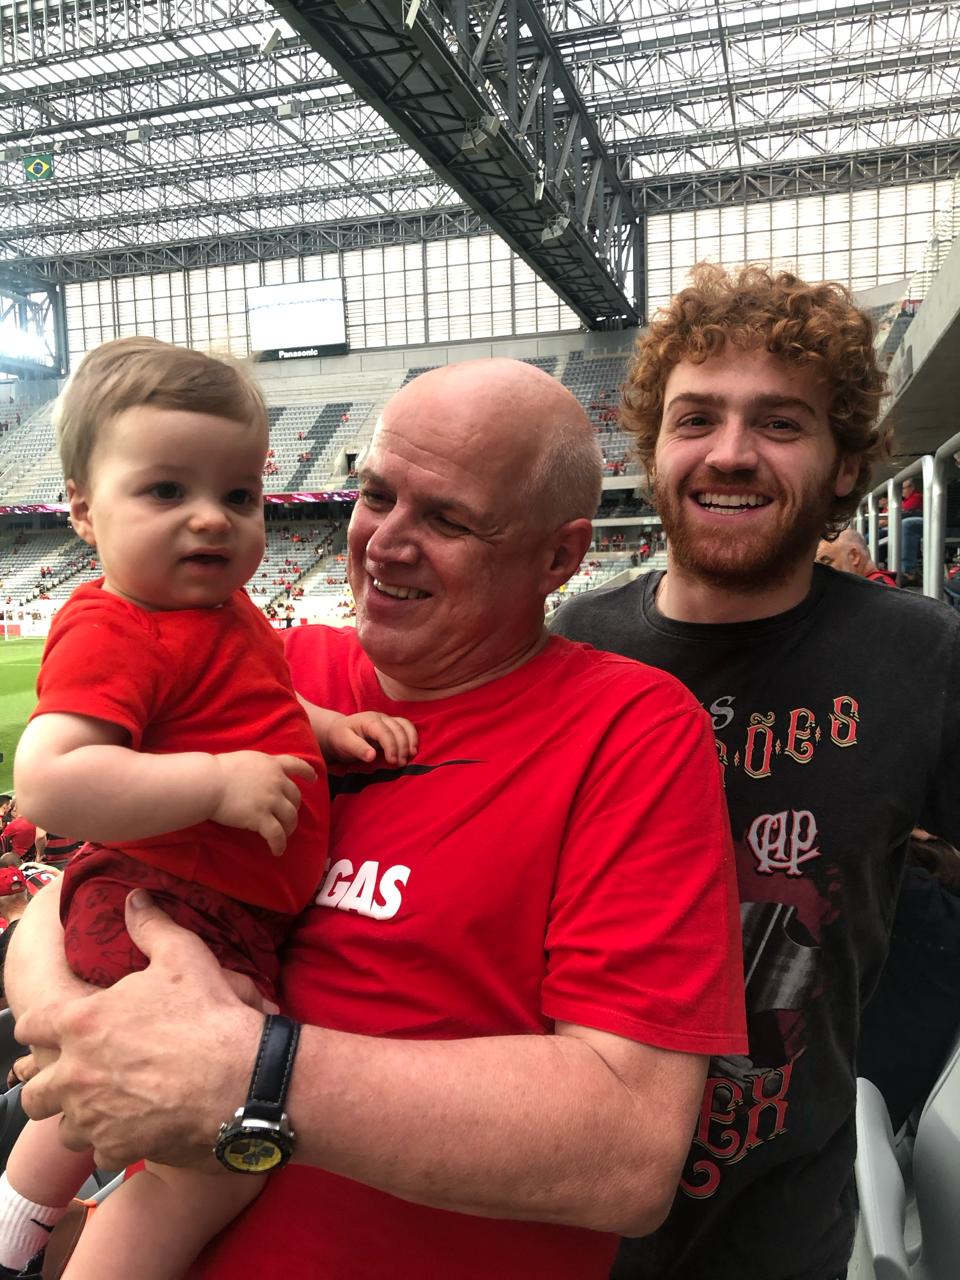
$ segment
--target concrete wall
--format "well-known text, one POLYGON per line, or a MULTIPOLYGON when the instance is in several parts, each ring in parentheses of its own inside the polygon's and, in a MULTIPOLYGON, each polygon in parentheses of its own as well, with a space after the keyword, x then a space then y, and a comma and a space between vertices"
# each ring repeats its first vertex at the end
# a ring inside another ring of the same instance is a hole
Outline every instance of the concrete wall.
POLYGON ((632 350, 637 329, 621 331, 549 334, 432 345, 373 349, 352 352, 346 355, 262 363, 256 367, 258 379, 265 385, 283 384, 287 389, 316 384, 318 378, 354 378, 363 374, 397 374, 400 381, 408 368, 442 365, 466 360, 506 355, 515 357, 554 356, 563 357, 576 350, 595 356, 622 354, 625 359, 632 350))
POLYGON ((911 375, 916 376, 947 330, 960 313, 960 236, 951 248, 891 363, 889 373, 895 396, 911 375))

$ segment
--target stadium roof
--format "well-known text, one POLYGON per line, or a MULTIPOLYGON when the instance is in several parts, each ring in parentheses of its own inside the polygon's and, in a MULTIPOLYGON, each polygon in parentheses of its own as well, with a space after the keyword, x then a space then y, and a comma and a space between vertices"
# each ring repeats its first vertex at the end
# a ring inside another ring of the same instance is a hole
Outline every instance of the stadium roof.
POLYGON ((541 3, 545 40, 523 22, 524 0, 297 0, 289 6, 244 0, 0 0, 0 262, 53 278, 72 279, 220 260, 236 261, 475 231, 497 222, 469 193, 456 166, 436 169, 383 116, 327 59, 337 36, 393 8, 400 26, 435 23, 467 87, 487 96, 508 134, 527 147, 533 188, 543 168, 527 144, 551 148, 541 117, 543 81, 554 85, 558 135, 564 140, 578 94, 589 116, 571 141, 589 182, 559 164, 553 204, 580 224, 597 260, 612 256, 612 226, 665 210, 919 180, 960 172, 960 7, 950 0, 873 0, 835 5, 803 0, 551 0, 541 3), (566 101, 547 61, 547 45, 572 81, 566 101))

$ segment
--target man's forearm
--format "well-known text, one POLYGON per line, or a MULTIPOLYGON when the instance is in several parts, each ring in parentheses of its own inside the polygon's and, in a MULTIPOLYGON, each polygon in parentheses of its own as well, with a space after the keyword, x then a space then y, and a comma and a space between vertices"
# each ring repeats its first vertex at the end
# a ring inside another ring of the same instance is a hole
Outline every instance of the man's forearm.
MULTIPOLYGON (((523 1035, 440 1042, 388 1040, 304 1027, 286 1107, 297 1136, 296 1158, 420 1203, 478 1215, 549 1221, 626 1234, 643 1234, 656 1228, 671 1203, 700 1101, 707 1062, 702 1057, 656 1049, 583 1028, 563 1027, 557 1035, 523 1035)), ((135 942, 150 958, 149 966, 86 1000, 31 1008, 17 1027, 31 1042, 63 1048, 59 1064, 27 1087, 23 1103, 36 1119, 63 1109, 66 1119, 61 1130, 69 1145, 93 1144, 105 1168, 145 1155, 166 1164, 189 1163, 209 1153, 219 1126, 245 1098, 262 1026, 262 1013, 242 1002, 207 948, 148 903, 137 912, 128 907, 128 926, 135 942), (184 1060, 205 1063, 201 1075, 181 1071, 184 1060)))
POLYGON ((550 1221, 625 1234, 645 1234, 658 1226, 672 1199, 689 1142, 705 1073, 705 1059, 648 1049, 649 1075, 641 1091, 628 1088, 592 1045, 573 1035, 515 1036, 440 1042, 390 1041, 304 1027, 287 1109, 298 1134, 297 1159, 359 1180, 403 1198, 441 1208, 486 1216, 550 1221))

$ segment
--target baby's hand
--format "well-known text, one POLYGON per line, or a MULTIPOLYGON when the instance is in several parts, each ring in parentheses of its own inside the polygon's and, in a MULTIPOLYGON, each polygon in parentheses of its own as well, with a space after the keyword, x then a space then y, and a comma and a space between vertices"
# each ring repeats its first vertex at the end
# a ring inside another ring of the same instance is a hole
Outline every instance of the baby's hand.
POLYGON ((361 712, 351 715, 338 717, 329 728, 326 739, 326 753, 330 759, 342 762, 357 760, 370 763, 376 758, 375 744, 381 749, 387 765, 403 767, 418 749, 418 737, 416 728, 409 720, 376 712, 361 712))
POLYGON ((224 825, 258 832, 264 838, 275 857, 284 853, 288 837, 296 827, 298 810, 302 797, 294 778, 310 782, 316 781, 316 773, 310 765, 300 758, 288 755, 272 756, 251 750, 217 755, 213 757, 219 768, 222 784, 219 803, 210 818, 224 825))

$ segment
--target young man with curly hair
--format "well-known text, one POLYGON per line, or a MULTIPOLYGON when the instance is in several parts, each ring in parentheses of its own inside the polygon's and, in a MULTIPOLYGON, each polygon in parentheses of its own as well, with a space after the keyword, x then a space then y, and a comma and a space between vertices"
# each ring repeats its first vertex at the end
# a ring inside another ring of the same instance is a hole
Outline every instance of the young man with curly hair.
POLYGON ((668 567, 620 587, 579 596, 561 609, 555 629, 572 638, 667 669, 690 687, 712 716, 737 851, 750 1044, 748 1056, 714 1058, 678 1195, 666 1223, 652 1237, 624 1241, 614 1275, 619 1280, 829 1280, 844 1276, 854 1236, 855 1058, 860 1013, 881 971, 908 837, 917 824, 955 841, 960 833, 960 618, 942 605, 813 563, 818 538, 839 528, 855 510, 886 440, 876 424, 884 377, 874 361, 871 324, 842 288, 748 266, 735 275, 705 264, 640 338, 624 391, 623 419, 649 474, 668 540, 668 567))

